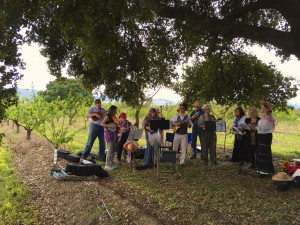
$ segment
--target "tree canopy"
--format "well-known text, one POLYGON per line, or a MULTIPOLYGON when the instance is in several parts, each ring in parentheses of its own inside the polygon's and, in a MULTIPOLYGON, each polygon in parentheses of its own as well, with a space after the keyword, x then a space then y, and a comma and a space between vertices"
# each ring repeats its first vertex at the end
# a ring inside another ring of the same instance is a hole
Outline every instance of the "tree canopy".
MULTIPOLYGON (((140 98, 145 97, 144 90, 148 88, 153 89, 160 86, 170 87, 173 80, 179 78, 175 70, 176 66, 185 62, 192 57, 200 62, 224 48, 242 52, 244 46, 258 43, 269 48, 274 48, 283 57, 294 55, 300 58, 300 47, 298 43, 300 35, 300 4, 299 0, 284 1, 280 0, 169 0, 91 0, 87 1, 73 0, 39 0, 13 1, 1 1, 3 7, 2 15, 17 16, 4 28, 9 31, 12 24, 15 32, 6 40, 15 41, 18 37, 18 30, 22 27, 27 27, 26 39, 41 44, 43 56, 49 57, 48 64, 50 72, 57 77, 61 77, 63 68, 68 67, 68 74, 81 79, 85 87, 91 90, 100 86, 104 87, 103 93, 110 98, 124 101, 130 104, 137 104, 140 98), (16 7, 19 11, 13 12, 16 7), (14 24, 16 18, 20 19, 14 24)), ((16 54, 12 54, 13 58, 18 58, 16 54)))
POLYGON ((193 66, 187 67, 183 76, 183 81, 175 84, 175 88, 184 98, 184 102, 194 102, 200 97, 204 103, 213 101, 223 105, 232 105, 255 106, 259 107, 263 99, 268 99, 276 106, 281 109, 285 109, 288 105, 287 100, 296 96, 298 88, 292 84, 295 78, 289 77, 285 77, 275 69, 273 65, 268 65, 263 63, 254 56, 240 52, 225 52, 225 53, 215 54, 193 66))
POLYGON ((70 98, 69 94, 70 95, 71 95, 74 100, 78 99, 84 99, 84 105, 91 105, 93 102, 94 98, 91 92, 84 89, 80 83, 80 82, 75 79, 70 79, 63 78, 54 81, 50 81, 46 86, 46 90, 44 91, 39 91, 37 94, 41 96, 48 102, 54 101, 58 99, 63 100, 70 98))
POLYGON ((26 25, 26 21, 24 20, 24 16, 26 8, 26 2, 19 0, 14 1, 0 1, 0 97, 0 121, 2 120, 5 114, 5 109, 10 105, 16 102, 16 98, 14 98, 16 94, 16 90, 17 80, 21 79, 22 75, 19 73, 18 68, 23 68, 23 63, 20 58, 20 54, 18 51, 18 47, 22 42, 22 37, 19 33, 21 26, 26 25))

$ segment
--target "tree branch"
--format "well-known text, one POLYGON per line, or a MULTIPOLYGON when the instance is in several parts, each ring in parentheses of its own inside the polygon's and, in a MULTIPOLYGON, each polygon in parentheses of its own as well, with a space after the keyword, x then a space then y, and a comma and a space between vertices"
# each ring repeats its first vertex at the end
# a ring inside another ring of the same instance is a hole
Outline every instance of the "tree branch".
MULTIPOLYGON (((252 26, 231 21, 235 18, 240 17, 244 13, 245 13, 262 8, 273 8, 286 15, 287 13, 291 6, 285 6, 283 11, 282 8, 283 4, 288 5, 286 2, 278 0, 262 0, 244 7, 224 19, 219 19, 215 17, 209 17, 197 15, 196 13, 189 9, 184 7, 171 7, 154 0, 140 0, 140 4, 154 12, 159 16, 187 22, 194 31, 200 34, 201 33, 207 32, 213 35, 219 34, 226 38, 230 38, 231 39, 240 37, 263 43, 267 43, 284 50, 291 54, 294 54, 300 58, 300 48, 298 44, 299 36, 294 32, 284 32, 276 29, 264 27, 252 26)), ((300 2, 296 0, 291 0, 291 1, 295 7, 299 5, 300 9, 300 2)), ((299 13, 293 14, 298 16, 299 13)))

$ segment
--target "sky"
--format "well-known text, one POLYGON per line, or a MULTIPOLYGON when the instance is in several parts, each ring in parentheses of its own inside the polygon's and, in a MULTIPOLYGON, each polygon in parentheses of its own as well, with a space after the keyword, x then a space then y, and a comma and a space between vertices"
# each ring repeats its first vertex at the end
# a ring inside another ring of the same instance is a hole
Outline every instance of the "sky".
MULTIPOLYGON (((23 59, 26 64, 26 68, 24 71, 20 71, 24 74, 23 80, 18 81, 18 87, 21 88, 27 89, 46 90, 46 84, 56 79, 54 76, 50 75, 46 62, 46 58, 41 55, 39 51, 39 47, 37 44, 27 45, 27 44, 22 46, 20 50, 23 59)), ((291 57, 291 60, 282 63, 280 58, 275 56, 275 52, 262 48, 258 46, 253 46, 255 47, 251 47, 249 51, 256 55, 259 59, 268 64, 270 63, 274 64, 277 70, 281 71, 284 76, 292 76, 299 80, 300 80, 300 61, 297 60, 296 57, 291 57)), ((159 98, 171 100, 177 103, 181 101, 181 97, 173 91, 168 89, 161 89, 154 97, 154 99, 159 99, 159 98)), ((289 101, 291 104, 296 103, 300 103, 300 91, 298 91, 297 96, 289 101)))

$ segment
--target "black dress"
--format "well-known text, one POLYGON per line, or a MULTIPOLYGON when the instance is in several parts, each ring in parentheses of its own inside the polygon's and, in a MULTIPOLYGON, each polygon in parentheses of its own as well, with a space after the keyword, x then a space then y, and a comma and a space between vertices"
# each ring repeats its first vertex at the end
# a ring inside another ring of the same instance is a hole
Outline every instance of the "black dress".
POLYGON ((234 162, 249 162, 249 153, 248 138, 249 130, 245 130, 241 132, 243 133, 243 135, 235 134, 234 146, 231 161, 234 162))
POLYGON ((260 117, 256 117, 256 123, 254 124, 251 123, 251 118, 249 118, 245 119, 245 123, 251 128, 254 128, 251 130, 250 128, 250 131, 247 136, 247 143, 249 150, 248 148, 248 153, 249 161, 251 164, 251 168, 254 168, 255 166, 256 157, 257 151, 257 132, 255 128, 257 126, 258 122, 260 119, 260 117))

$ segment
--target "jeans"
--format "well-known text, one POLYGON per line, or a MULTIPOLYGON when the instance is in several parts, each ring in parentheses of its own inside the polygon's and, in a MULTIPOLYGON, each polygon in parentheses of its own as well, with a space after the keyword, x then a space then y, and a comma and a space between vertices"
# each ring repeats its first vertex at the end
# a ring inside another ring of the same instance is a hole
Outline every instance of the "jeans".
MULTIPOLYGON (((193 152, 193 156, 196 157, 197 151, 196 145, 197 141, 197 137, 199 137, 200 142, 200 146, 202 144, 202 140, 201 129, 196 126, 193 126, 192 131, 192 141, 191 145, 193 152)), ((201 159, 203 156, 203 150, 201 150, 201 159)))
POLYGON ((107 167, 111 167, 113 164, 114 154, 116 150, 116 141, 112 141, 114 142, 107 142, 108 147, 106 157, 106 161, 105 166, 107 167))
POLYGON ((104 128, 101 126, 96 124, 91 123, 89 129, 89 133, 87 142, 84 150, 82 156, 82 158, 87 158, 90 153, 94 143, 95 140, 98 136, 99 144, 98 151, 99 157, 104 155, 105 151, 104 131, 104 128))
POLYGON ((154 162, 154 147, 150 145, 148 133, 146 133, 146 148, 144 157, 143 161, 143 165, 146 166, 153 166, 154 162))

